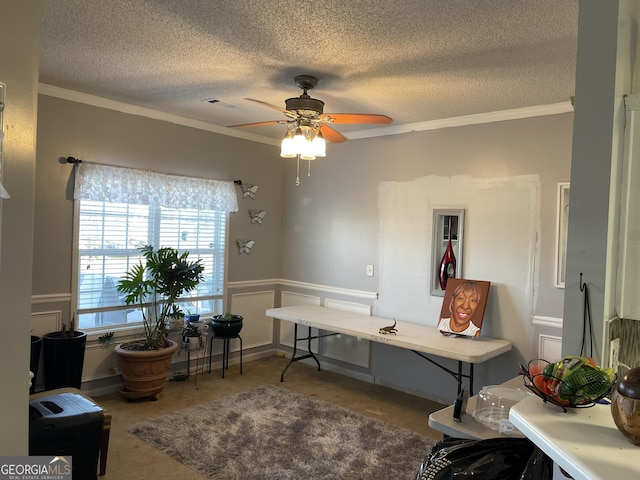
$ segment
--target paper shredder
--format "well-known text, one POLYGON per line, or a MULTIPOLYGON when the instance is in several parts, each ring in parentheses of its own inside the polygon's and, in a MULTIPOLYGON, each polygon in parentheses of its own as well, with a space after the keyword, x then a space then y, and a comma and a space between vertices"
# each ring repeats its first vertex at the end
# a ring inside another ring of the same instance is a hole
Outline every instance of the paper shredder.
POLYGON ((104 416, 102 408, 83 396, 73 393, 60 393, 29 400, 29 455, 38 456, 48 455, 63 456, 72 456, 72 474, 74 479, 97 479, 97 469, 104 416))

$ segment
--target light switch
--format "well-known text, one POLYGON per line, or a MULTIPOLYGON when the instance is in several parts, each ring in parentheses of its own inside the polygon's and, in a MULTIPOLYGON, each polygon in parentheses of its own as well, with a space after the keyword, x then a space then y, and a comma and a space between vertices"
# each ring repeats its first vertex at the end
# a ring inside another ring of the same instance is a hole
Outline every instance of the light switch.
POLYGON ((374 266, 372 265, 367 265, 366 270, 366 275, 370 277, 373 277, 374 275, 374 266))

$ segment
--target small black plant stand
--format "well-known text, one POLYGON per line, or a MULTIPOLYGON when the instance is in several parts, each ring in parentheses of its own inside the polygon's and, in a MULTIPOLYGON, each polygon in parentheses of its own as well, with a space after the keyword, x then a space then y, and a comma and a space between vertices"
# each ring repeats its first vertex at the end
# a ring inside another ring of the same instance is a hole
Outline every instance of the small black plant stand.
POLYGON ((210 335, 209 340, 209 373, 211 373, 211 369, 213 349, 213 339, 219 339, 223 340, 222 370, 222 378, 224 378, 225 370, 228 369, 229 361, 229 344, 230 340, 237 338, 240 343, 240 374, 242 374, 242 353, 243 347, 241 335, 237 334, 232 336, 226 336, 210 335))

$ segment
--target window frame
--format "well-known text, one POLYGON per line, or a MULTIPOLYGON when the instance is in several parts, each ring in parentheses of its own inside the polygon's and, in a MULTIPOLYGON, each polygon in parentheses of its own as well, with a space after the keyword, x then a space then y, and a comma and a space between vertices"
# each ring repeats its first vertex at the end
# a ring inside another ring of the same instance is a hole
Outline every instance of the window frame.
MULTIPOLYGON (((72 266, 71 291, 71 300, 70 304, 72 314, 75 318, 78 308, 80 248, 79 246, 80 222, 80 199, 73 201, 72 266)), ((204 316, 219 314, 225 311, 228 285, 228 277, 230 212, 218 212, 225 216, 224 247, 223 258, 224 264, 223 268, 222 291, 221 295, 211 295, 200 297, 199 298, 204 300, 211 299, 215 300, 219 299, 223 307, 222 312, 204 312, 204 316)), ((108 332, 115 332, 127 335, 135 336, 144 333, 142 322, 134 322, 136 323, 125 324, 125 323, 107 326, 102 325, 94 328, 81 328, 85 331, 92 337, 108 332)), ((97 307, 95 311, 115 311, 122 310, 122 307, 97 307)), ((80 329, 77 323, 75 329, 80 329)))

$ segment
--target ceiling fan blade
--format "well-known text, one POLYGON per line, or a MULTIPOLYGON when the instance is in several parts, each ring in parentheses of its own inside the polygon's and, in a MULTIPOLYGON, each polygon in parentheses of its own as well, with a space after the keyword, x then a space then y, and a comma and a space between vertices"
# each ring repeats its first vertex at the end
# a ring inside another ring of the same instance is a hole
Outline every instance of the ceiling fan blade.
POLYGON ((325 117, 330 117, 327 119, 328 123, 341 124, 387 124, 392 123, 392 119, 384 115, 376 114, 362 114, 340 113, 327 113, 322 115, 321 119, 324 121, 325 117))
POLYGON ((347 141, 348 139, 340 133, 334 129, 330 127, 325 124, 320 125, 320 130, 325 140, 334 143, 341 143, 347 141))
POLYGON ((227 126, 230 128, 237 128, 254 127, 271 125, 278 124, 283 124, 288 122, 285 120, 270 120, 272 121, 256 122, 257 123, 242 124, 227 126))
POLYGON ((258 103, 269 108, 274 109, 278 111, 291 118, 296 118, 299 116, 298 115, 292 112, 274 105, 266 102, 250 98, 244 98, 247 100, 258 103))

